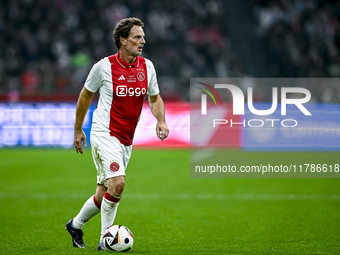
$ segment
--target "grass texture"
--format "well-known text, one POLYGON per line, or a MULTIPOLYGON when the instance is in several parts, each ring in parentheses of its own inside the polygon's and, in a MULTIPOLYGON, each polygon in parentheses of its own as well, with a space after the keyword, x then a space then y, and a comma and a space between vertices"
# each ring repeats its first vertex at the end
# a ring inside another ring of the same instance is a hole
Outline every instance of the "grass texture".
MULTIPOLYGON (((127 169, 126 186, 119 207, 115 223, 127 226, 134 235, 134 246, 129 253, 136 254, 340 254, 340 179, 200 179, 190 178, 190 150, 149 150, 135 149, 127 169)), ((1 167, 0 196, 0 254, 96 254, 100 231, 100 215, 95 216, 83 227, 86 249, 73 248, 69 234, 64 228, 67 221, 76 215, 87 198, 95 193, 96 181, 96 173, 89 149, 81 155, 70 149, 31 148, 25 149, 10 149, 2 148, 0 152, 1 167)), ((294 157, 296 163, 304 164, 311 158, 332 158, 334 162, 340 158, 338 153, 330 152, 274 152, 276 153, 229 151, 231 161, 261 160, 270 157, 280 162, 294 157)))

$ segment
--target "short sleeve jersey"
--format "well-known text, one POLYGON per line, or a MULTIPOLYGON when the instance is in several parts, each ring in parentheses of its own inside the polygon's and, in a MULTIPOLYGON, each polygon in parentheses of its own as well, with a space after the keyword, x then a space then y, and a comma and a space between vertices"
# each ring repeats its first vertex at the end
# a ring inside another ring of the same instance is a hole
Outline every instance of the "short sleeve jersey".
POLYGON ((159 90, 155 70, 151 61, 137 55, 136 61, 132 64, 127 63, 120 58, 118 52, 114 55, 105 58, 96 63, 92 68, 86 80, 84 87, 88 90, 94 93, 99 89, 100 94, 97 109, 93 112, 92 128, 91 132, 106 132, 113 136, 117 137, 120 142, 127 146, 132 145, 135 129, 138 122, 146 94, 151 96, 159 94, 159 90))

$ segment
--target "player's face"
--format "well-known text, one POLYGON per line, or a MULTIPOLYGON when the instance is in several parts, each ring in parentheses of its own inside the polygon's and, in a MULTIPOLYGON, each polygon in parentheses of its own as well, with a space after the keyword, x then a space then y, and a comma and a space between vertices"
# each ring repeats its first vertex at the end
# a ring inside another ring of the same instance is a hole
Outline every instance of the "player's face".
POLYGON ((133 26, 130 31, 130 33, 127 39, 126 44, 126 51, 132 55, 133 56, 138 56, 142 54, 142 50, 144 45, 146 42, 144 38, 145 35, 143 30, 142 27, 138 26, 133 26))

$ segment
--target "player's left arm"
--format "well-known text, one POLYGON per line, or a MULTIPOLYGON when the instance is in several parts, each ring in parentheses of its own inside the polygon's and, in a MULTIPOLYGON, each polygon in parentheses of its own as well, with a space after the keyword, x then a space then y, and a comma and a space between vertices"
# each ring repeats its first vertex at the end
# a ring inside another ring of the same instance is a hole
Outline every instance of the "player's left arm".
POLYGON ((148 99, 151 111, 157 120, 156 131, 157 137, 163 141, 164 139, 168 137, 169 133, 169 130, 165 120, 165 112, 164 103, 160 95, 159 94, 152 96, 148 95, 148 99))

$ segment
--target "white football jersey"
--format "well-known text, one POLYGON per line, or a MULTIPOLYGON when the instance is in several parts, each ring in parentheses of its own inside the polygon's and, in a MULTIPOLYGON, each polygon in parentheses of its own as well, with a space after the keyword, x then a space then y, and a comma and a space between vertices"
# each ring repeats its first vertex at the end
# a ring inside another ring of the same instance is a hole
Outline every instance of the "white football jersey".
POLYGON ((92 68, 86 80, 84 87, 88 90, 94 93, 99 89, 100 94, 97 109, 94 111, 91 132, 108 132, 112 136, 116 136, 123 145, 132 145, 134 133, 140 115, 146 94, 153 96, 159 94, 159 90, 156 75, 155 69, 151 61, 137 55, 136 61, 132 64, 127 63, 120 58, 118 52, 114 55, 106 57, 95 64, 92 68))

